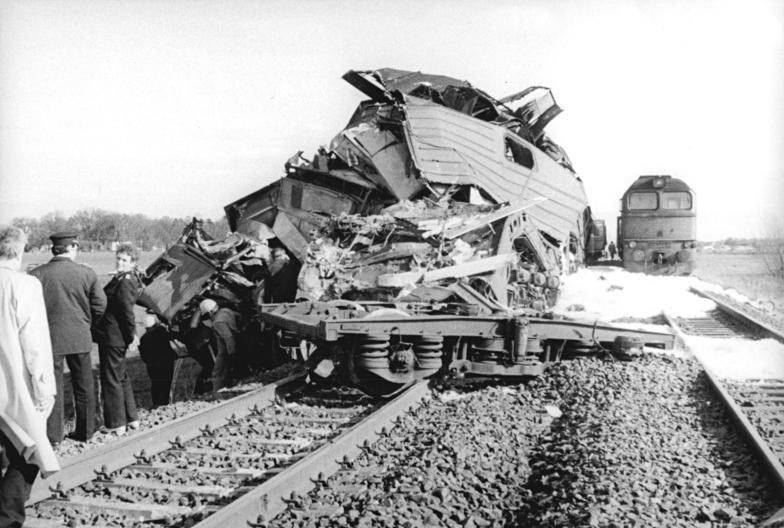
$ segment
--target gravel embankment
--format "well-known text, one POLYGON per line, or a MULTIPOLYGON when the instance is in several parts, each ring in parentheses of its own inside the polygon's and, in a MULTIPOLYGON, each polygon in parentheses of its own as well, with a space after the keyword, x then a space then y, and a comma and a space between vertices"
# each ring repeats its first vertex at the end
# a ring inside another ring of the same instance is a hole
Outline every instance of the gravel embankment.
POLYGON ((344 470, 333 476, 329 485, 299 501, 273 521, 270 526, 526 526, 547 527, 596 526, 754 526, 784 506, 722 409, 693 360, 657 354, 626 363, 585 359, 555 364, 546 375, 525 385, 486 388, 454 397, 454 393, 436 394, 435 399, 408 415, 394 430, 363 453, 355 463, 359 470, 344 470), (558 408, 564 415, 552 419, 545 408, 558 408))

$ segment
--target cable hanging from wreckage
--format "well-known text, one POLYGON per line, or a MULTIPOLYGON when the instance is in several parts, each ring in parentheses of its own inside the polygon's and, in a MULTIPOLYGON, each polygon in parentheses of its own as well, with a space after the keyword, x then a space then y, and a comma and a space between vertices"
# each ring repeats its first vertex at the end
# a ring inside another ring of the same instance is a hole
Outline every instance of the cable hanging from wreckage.
MULTIPOLYGON (((466 82, 448 77, 390 69, 350 71, 342 77, 369 97, 358 106, 347 126, 309 161, 299 151, 286 164, 285 177, 224 207, 230 227, 236 234, 284 248, 290 257, 288 281, 296 280, 296 291, 276 300, 300 302, 260 304, 259 316, 266 328, 279 333, 282 346, 298 347, 307 342, 314 378, 338 374, 371 394, 390 394, 411 381, 437 373, 532 376, 568 342, 611 345, 618 337, 637 344, 641 337, 627 330, 539 319, 556 300, 561 275, 574 270, 583 261, 593 222, 585 191, 565 152, 544 134, 544 127, 561 111, 548 88, 533 87, 498 101, 466 82)), ((649 332, 645 342, 671 346, 670 338, 649 332)), ((281 281, 274 273, 264 281, 279 289, 281 281)))

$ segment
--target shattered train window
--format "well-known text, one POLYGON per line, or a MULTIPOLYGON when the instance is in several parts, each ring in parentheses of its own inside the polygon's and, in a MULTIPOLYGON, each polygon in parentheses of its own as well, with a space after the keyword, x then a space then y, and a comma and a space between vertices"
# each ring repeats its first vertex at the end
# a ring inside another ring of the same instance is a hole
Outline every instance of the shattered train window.
POLYGON ((662 209, 679 210, 686 210, 691 209, 691 195, 687 192, 664 192, 662 198, 662 209))
POLYGON ((637 192, 629 195, 628 200, 628 210, 654 210, 658 208, 657 193, 653 192, 637 192))
POLYGON ((532 169, 534 164, 532 152, 524 146, 514 141, 510 138, 505 138, 505 152, 504 150, 505 157, 508 161, 513 162, 528 169, 532 169))
POLYGON ((303 190, 301 186, 297 185, 293 185, 291 191, 291 207, 298 209, 302 209, 302 200, 303 190))

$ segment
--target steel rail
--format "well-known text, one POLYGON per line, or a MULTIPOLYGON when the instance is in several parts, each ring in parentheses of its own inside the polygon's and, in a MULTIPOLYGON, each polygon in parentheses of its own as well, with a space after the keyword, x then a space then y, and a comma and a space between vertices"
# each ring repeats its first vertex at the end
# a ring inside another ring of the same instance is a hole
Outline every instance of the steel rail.
POLYGON ((184 442, 200 435, 205 426, 212 426, 233 415, 239 418, 249 415, 253 406, 269 404, 273 402, 278 391, 296 384, 304 378, 305 374, 295 374, 230 399, 202 412, 180 418, 119 441, 104 445, 99 448, 64 460, 60 471, 47 479, 37 479, 33 487, 27 507, 54 496, 53 487, 71 489, 95 479, 97 472, 104 471, 112 472, 137 462, 135 455, 143 449, 147 455, 153 455, 172 447, 170 442, 179 437, 184 442))
MULTIPOLYGON (((717 375, 710 370, 705 364, 689 347, 685 336, 674 319, 666 313, 662 312, 671 327, 676 334, 686 350, 698 361, 706 375, 710 384, 728 409, 730 415, 749 442, 771 477, 782 493, 784 493, 784 468, 778 456, 773 452, 743 411, 721 382, 717 375)), ((780 514, 784 519, 784 508, 773 516, 777 518, 780 514)))
POLYGON ((357 456, 364 442, 374 440, 383 428, 391 428, 395 419, 420 402, 430 392, 426 382, 420 380, 391 400, 378 407, 375 411, 325 445, 311 453, 220 510, 198 523, 192 528, 224 528, 238 526, 246 526, 262 515, 267 519, 271 519, 285 509, 286 505, 283 499, 293 493, 305 493, 314 486, 313 480, 317 479, 320 474, 332 474, 340 468, 339 462, 345 457, 353 458, 357 456))
POLYGON ((778 340, 784 342, 784 331, 771 325, 767 322, 763 321, 751 314, 746 313, 734 306, 730 304, 713 294, 691 286, 690 290, 694 293, 710 300, 714 302, 720 310, 734 317, 739 318, 752 324, 762 329, 778 340))

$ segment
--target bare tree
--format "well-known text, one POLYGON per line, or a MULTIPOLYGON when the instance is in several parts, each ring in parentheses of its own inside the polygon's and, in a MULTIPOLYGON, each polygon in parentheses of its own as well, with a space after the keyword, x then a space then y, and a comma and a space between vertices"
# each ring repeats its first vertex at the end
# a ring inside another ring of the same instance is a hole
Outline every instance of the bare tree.
POLYGON ((761 252, 763 260, 769 273, 784 284, 784 238, 781 237, 784 232, 784 218, 780 217, 768 220, 766 232, 768 235, 763 242, 764 246, 761 252))

